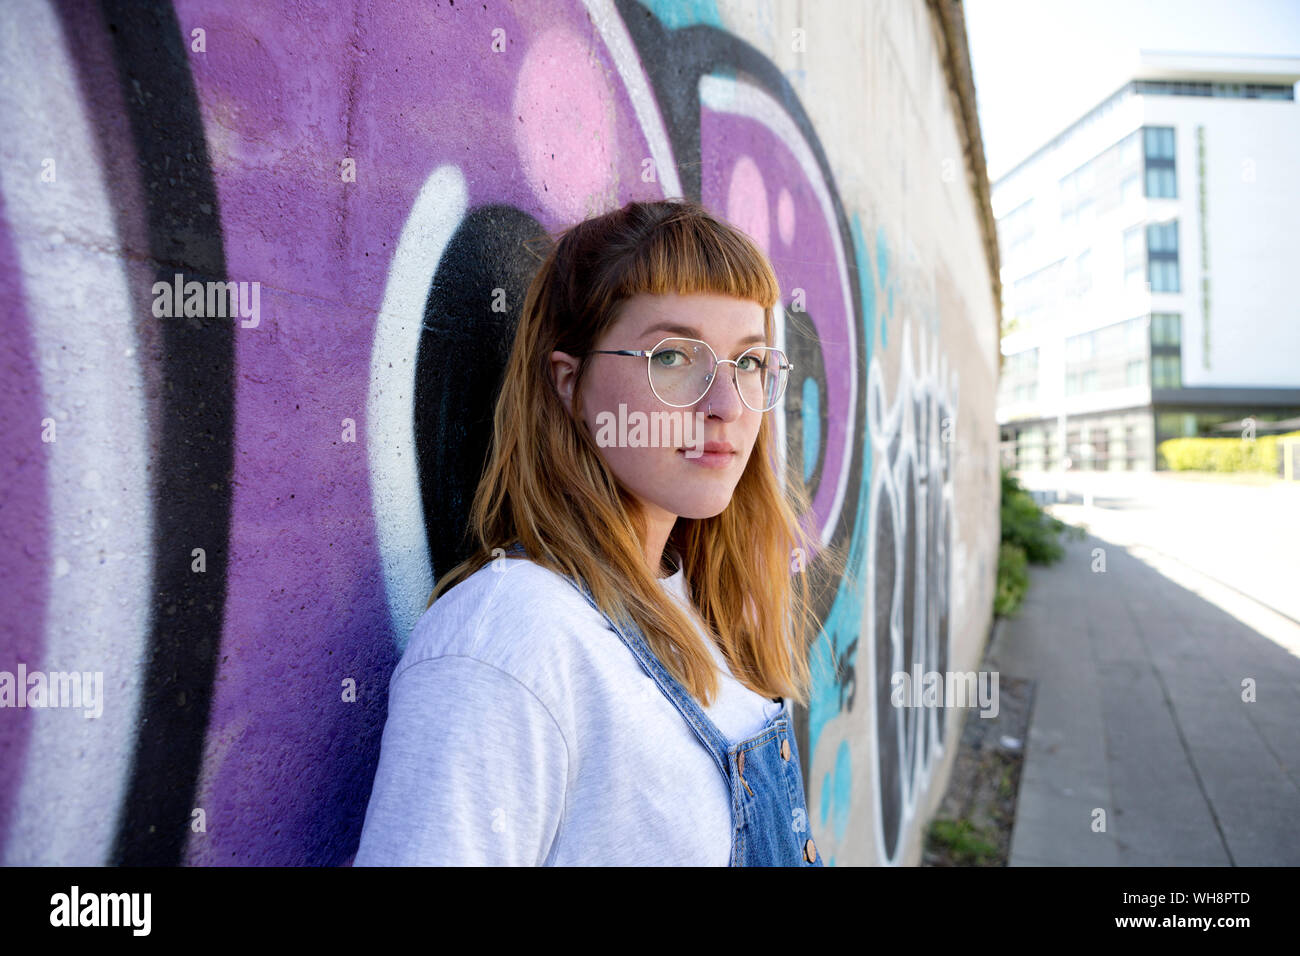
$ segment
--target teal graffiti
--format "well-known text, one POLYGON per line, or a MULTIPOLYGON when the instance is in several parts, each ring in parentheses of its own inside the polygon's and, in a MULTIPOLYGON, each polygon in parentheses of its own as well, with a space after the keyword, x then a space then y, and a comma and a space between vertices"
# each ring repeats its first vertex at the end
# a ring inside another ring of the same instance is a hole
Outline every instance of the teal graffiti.
MULTIPOLYGON (((856 693, 856 670, 860 633, 863 627, 867 589, 871 584, 867 579, 870 520, 869 497, 873 462, 871 445, 864 427, 860 479, 845 572, 838 585, 836 596, 813 650, 814 691, 809 706, 809 754, 815 753, 822 732, 828 722, 846 709, 856 693)), ((889 280, 889 255, 883 227, 877 230, 874 264, 859 214, 854 213, 849 220, 861 304, 860 320, 865 340, 863 375, 875 350, 875 335, 879 323, 881 349, 887 346, 885 315, 893 309, 893 285, 889 280), (887 290, 888 310, 884 308, 878 292, 887 290)), ((848 740, 838 742, 834 768, 823 777, 820 805, 822 825, 829 823, 836 841, 842 841, 847 832, 852 806, 852 751, 848 740)), ((811 430, 805 425, 805 471, 808 463, 807 433, 811 430)), ((827 865, 835 866, 833 855, 827 865)))
POLYGON ((820 438, 820 414, 818 385, 814 378, 810 377, 804 380, 802 391, 803 472, 803 477, 806 482, 810 479, 818 461, 820 438))
POLYGON ((823 780, 821 799, 821 824, 825 826, 829 817, 834 837, 837 842, 842 840, 847 831, 852 800, 851 752, 847 740, 842 740, 838 748, 834 770, 825 774, 823 780))
MULTIPOLYGON (((867 547, 870 516, 868 502, 872 469, 872 448, 864 436, 862 448, 862 467, 845 573, 838 583, 836 596, 811 654, 815 690, 808 709, 809 753, 815 753, 820 734, 827 722, 846 709, 846 687, 854 686, 859 633, 862 627, 867 586, 867 547)), ((861 324, 867 345, 865 360, 867 367, 874 349, 873 336, 877 314, 876 282, 860 218, 855 212, 850 222, 862 301, 861 324)), ((838 810, 839 794, 834 797, 838 810)))
MULTIPOLYGON (((824 725, 845 709, 846 687, 856 684, 856 662, 859 632, 862 628, 865 602, 867 565, 869 466, 864 464, 863 477, 858 490, 856 512, 844 575, 839 582, 835 599, 813 650, 815 686, 821 691, 812 697, 809 708, 809 751, 814 753, 824 725)), ((870 454, 868 445, 864 442, 864 459, 870 454)))
POLYGON ((667 29, 674 29, 699 24, 705 24, 716 28, 723 29, 721 17, 715 0, 641 0, 642 5, 649 9, 667 29))
POLYGON ((832 824, 834 835, 837 842, 843 839, 847 831, 851 801, 851 753, 847 740, 842 740, 838 749, 835 770, 835 800, 832 824))
POLYGON ((888 281, 889 258, 887 241, 884 227, 880 226, 877 231, 877 243, 876 252, 878 284, 882 286, 887 286, 887 294, 888 306, 886 315, 882 316, 880 328, 881 348, 887 348, 887 317, 892 317, 894 309, 894 285, 888 281))

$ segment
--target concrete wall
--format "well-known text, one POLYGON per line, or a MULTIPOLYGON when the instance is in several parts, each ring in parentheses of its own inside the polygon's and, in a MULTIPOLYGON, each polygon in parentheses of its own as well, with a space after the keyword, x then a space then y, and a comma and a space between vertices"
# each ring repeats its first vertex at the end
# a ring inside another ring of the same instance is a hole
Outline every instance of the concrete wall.
POLYGON ((975 668, 989 628, 997 546, 997 271, 958 7, 927 3, 625 2, 358 4, 135 4, 109 15, 22 0, 0 13, 0 237, 3 631, 0 670, 102 674, 98 717, 70 707, 0 709, 0 857, 6 863, 346 864, 355 852, 384 722, 387 680, 438 570, 450 562, 486 437, 488 402, 534 262, 521 241, 631 199, 691 194, 750 232, 774 260, 791 311, 786 328, 797 369, 781 424, 815 490, 813 522, 850 554, 850 571, 822 607, 816 697, 799 720, 814 836, 829 864, 914 863, 924 817, 940 795, 963 712, 891 708, 890 672, 975 668), (164 291, 179 281, 247 283, 240 315, 166 314, 164 291))

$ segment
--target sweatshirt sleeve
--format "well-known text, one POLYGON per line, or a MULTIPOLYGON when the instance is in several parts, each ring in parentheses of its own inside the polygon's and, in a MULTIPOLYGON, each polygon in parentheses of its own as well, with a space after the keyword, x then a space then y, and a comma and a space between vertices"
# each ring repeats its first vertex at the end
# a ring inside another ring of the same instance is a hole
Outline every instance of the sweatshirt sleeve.
POLYGON ((401 865, 496 866, 540 866, 548 855, 563 816, 569 760, 567 744, 552 714, 525 685, 496 667, 470 656, 443 656, 413 662, 393 675, 379 761, 354 866, 401 865))

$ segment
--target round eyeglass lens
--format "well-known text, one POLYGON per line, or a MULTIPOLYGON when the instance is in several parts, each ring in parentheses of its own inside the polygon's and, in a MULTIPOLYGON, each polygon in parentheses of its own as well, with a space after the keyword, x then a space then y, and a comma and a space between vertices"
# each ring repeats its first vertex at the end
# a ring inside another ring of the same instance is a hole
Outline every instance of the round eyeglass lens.
POLYGON ((754 347, 737 359, 736 379, 743 401, 752 409, 765 411, 775 406, 784 389, 787 371, 783 353, 778 349, 767 347, 754 347))
MULTIPOLYGON (((714 356, 703 343, 694 340, 673 338, 664 340, 655 349, 649 360, 650 380, 653 391, 665 403, 681 407, 695 404, 708 391, 714 364, 714 356)), ((788 372, 783 351, 770 347, 753 347, 736 360, 735 375, 736 385, 745 404, 753 410, 764 411, 774 407, 784 390, 788 372)))
POLYGON ((663 401, 671 405, 684 406, 693 404, 703 396, 709 385, 713 362, 713 355, 703 343, 686 339, 666 339, 656 347, 649 360, 650 378, 653 391, 663 401))

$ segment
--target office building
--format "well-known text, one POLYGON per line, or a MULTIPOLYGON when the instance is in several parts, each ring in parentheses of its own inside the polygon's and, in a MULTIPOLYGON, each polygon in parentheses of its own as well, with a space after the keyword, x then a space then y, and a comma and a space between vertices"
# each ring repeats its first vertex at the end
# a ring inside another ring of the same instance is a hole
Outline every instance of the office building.
POLYGON ((1005 464, 1027 470, 1059 468, 1063 449, 1073 470, 1138 470, 1164 467, 1156 446, 1171 436, 1235 434, 1250 416, 1259 435, 1300 414, 1300 105, 1295 100, 1300 58, 1142 52, 1115 91, 992 184, 991 198, 1001 249, 1004 314, 998 416, 1005 464))

